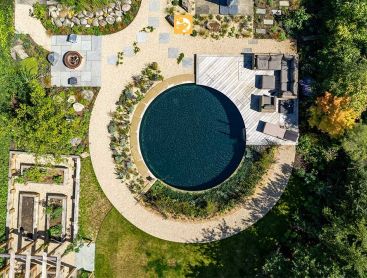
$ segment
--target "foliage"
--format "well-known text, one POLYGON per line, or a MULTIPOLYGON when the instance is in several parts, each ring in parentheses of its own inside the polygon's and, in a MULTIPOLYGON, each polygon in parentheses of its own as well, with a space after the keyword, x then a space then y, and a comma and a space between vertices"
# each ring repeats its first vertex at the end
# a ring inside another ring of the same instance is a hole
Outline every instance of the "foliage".
POLYGON ((155 62, 147 65, 141 72, 141 74, 133 77, 133 82, 127 85, 124 89, 116 105, 117 105, 116 111, 112 115, 112 119, 108 127, 108 131, 111 136, 111 140, 110 147, 112 151, 116 167, 117 177, 125 181, 129 181, 129 188, 135 193, 139 191, 144 184, 144 180, 140 177, 133 164, 132 159, 130 154, 129 141, 130 117, 135 107, 154 83, 156 81, 164 80, 157 63, 155 62))
POLYGON ((367 162, 367 125, 363 124, 359 124, 353 129, 348 132, 343 140, 342 145, 344 149, 351 159, 354 161, 362 164, 367 162))
POLYGON ((180 64, 182 61, 184 57, 184 53, 181 52, 177 58, 177 64, 180 64))
POLYGON ((311 15, 307 13, 304 7, 300 7, 300 8, 289 12, 283 21, 284 27, 287 31, 289 33, 294 35, 301 31, 302 30, 305 23, 306 22, 310 20, 311 15))
POLYGON ((62 184, 63 182, 63 175, 56 169, 52 169, 47 167, 33 166, 29 168, 24 170, 22 175, 18 177, 17 177, 16 181, 19 183, 35 182, 36 183, 51 183, 62 184))
POLYGON ((95 176, 91 160, 90 158, 86 158, 81 161, 80 197, 79 202, 79 233, 81 237, 89 239, 95 241, 102 222, 106 215, 111 209, 111 205, 108 199, 107 199, 98 183, 96 176, 95 176))
MULTIPOLYGON (((141 0, 133 0, 131 4, 131 8, 128 12, 124 13, 122 22, 116 22, 112 25, 108 24, 105 26, 99 26, 97 27, 93 26, 87 27, 80 25, 75 25, 72 27, 64 27, 66 26, 58 27, 53 24, 51 18, 48 13, 47 6, 48 5, 36 3, 33 7, 34 11, 34 16, 39 19, 49 34, 60 35, 66 35, 72 33, 77 34, 92 35, 96 35, 96 36, 114 33, 122 30, 126 28, 133 21, 137 14, 139 10, 141 4, 141 0)), ((83 10, 94 11, 101 8, 114 1, 110 0, 84 0, 80 1, 74 0, 61 0, 61 4, 66 5, 73 13, 77 13, 83 10)))
POLYGON ((49 236, 52 237, 58 238, 62 236, 62 225, 60 224, 56 225, 55 225, 49 228, 48 231, 49 236))
POLYGON ((60 218, 62 216, 63 208, 62 206, 57 206, 51 205, 47 207, 46 208, 46 214, 50 215, 50 218, 53 220, 60 218))
POLYGON ((21 104, 19 108, 15 111, 16 115, 11 122, 12 133, 15 143, 19 149, 24 149, 39 154, 51 154, 58 155, 72 153, 77 150, 71 144, 71 139, 77 137, 83 138, 87 131, 87 119, 76 116, 75 112, 68 105, 65 99, 60 99, 63 101, 56 101, 47 95, 46 92, 37 81, 34 80, 29 83, 32 90, 30 94, 30 104, 21 104))
POLYGON ((310 108, 310 114, 309 123, 312 127, 316 127, 322 131, 329 134, 332 137, 336 137, 341 135, 347 130, 352 128, 355 124, 356 120, 358 116, 358 113, 350 107, 350 98, 346 97, 341 97, 333 96, 331 93, 327 92, 322 96, 317 98, 315 105, 310 108))
POLYGON ((29 72, 31 76, 36 76, 38 73, 38 62, 36 58, 34 57, 30 57, 28 58, 27 58, 22 61, 21 60, 21 65, 25 71, 29 72))
POLYGON ((248 147, 246 156, 236 172, 219 186, 202 192, 195 193, 183 192, 172 189, 158 180, 144 196, 144 201, 164 215, 170 215, 175 217, 204 218, 212 217, 217 214, 225 212, 232 208, 240 202, 247 196, 251 195, 255 187, 269 168, 274 158, 274 148, 265 149, 258 152, 249 148, 248 147))

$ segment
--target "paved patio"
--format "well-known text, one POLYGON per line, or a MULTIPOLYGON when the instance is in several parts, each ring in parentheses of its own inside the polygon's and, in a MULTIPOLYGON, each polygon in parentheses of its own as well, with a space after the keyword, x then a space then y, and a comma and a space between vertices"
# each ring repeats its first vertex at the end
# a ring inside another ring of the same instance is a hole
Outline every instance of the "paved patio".
POLYGON ((294 112, 290 114, 278 113, 278 106, 275 113, 266 113, 258 111, 259 101, 260 96, 265 95, 269 95, 269 90, 259 89, 255 88, 256 75, 274 75, 274 71, 255 70, 249 69, 250 65, 246 65, 245 59, 245 55, 235 56, 226 56, 198 55, 196 61, 196 83, 213 88, 221 92, 231 99, 235 104, 239 110, 245 122, 246 134, 246 143, 249 145, 268 145, 271 143, 282 145, 294 145, 296 142, 286 141, 265 134, 260 131, 260 122, 267 122, 279 125, 284 125, 297 131, 298 129, 298 101, 296 100, 294 112))
POLYGON ((77 86, 84 86, 97 87, 101 86, 101 56, 102 38, 95 36, 82 36, 78 35, 75 43, 67 42, 67 36, 52 36, 51 43, 51 51, 59 54, 59 60, 55 66, 51 66, 51 86, 57 86, 70 87, 67 80, 71 77, 76 77, 78 81, 77 86), (82 63, 77 69, 70 69, 65 66, 62 59, 65 53, 72 50, 77 51, 82 55, 83 59, 82 63))

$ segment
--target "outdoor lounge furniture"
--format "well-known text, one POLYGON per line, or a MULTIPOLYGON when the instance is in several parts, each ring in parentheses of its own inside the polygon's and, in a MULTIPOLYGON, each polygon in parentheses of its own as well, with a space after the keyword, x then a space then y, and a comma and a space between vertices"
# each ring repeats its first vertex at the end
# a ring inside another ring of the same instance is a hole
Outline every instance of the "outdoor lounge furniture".
POLYGON ((77 85, 78 82, 76 77, 70 77, 68 80, 68 84, 71 85, 77 85))
POLYGON ((260 112, 271 113, 276 112, 276 98, 272 96, 262 95, 260 101, 260 106, 259 110, 260 112))
POLYGON ((47 59, 49 63, 53 66, 54 66, 58 63, 60 55, 58 53, 54 52, 51 52, 47 55, 47 59))
POLYGON ((270 123, 266 122, 263 129, 263 133, 280 139, 288 141, 297 142, 299 134, 298 132, 282 128, 280 126, 270 123))
POLYGON ((174 25, 174 17, 172 15, 168 15, 165 17, 169 24, 173 27, 174 25))
POLYGON ((76 43, 77 39, 77 35, 75 34, 69 34, 67 37, 67 42, 76 43))
POLYGON ((276 84, 275 83, 275 76, 263 75, 260 76, 259 88, 262 89, 267 89, 271 90, 275 89, 276 84))
POLYGON ((298 94, 298 61, 295 56, 293 56, 285 55, 281 63, 280 81, 280 85, 281 97, 284 98, 296 98, 298 94))
POLYGON ((281 70, 281 64, 283 56, 282 54, 275 54, 273 55, 267 54, 263 55, 254 55, 253 57, 253 61, 254 69, 263 70, 281 70))

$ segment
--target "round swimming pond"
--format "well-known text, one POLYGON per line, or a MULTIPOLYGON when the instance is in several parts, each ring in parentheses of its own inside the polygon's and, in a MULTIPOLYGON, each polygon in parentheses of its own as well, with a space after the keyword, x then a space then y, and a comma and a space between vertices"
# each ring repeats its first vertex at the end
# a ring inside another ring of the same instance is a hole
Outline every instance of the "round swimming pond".
POLYGON ((170 88, 154 99, 145 112, 140 126, 139 137, 141 152, 147 166, 154 176, 173 187, 184 190, 194 191, 207 189, 217 185, 225 180, 235 171, 242 159, 245 151, 244 130, 244 124, 241 114, 231 100, 221 93, 213 89, 195 84, 184 84, 170 88))

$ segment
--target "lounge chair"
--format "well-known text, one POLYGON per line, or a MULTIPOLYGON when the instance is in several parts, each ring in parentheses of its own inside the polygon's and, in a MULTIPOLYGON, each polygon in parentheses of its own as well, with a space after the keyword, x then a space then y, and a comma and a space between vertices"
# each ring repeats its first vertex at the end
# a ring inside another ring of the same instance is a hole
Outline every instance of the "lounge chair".
POLYGON ((68 80, 68 84, 71 85, 77 85, 78 83, 78 81, 76 77, 70 77, 68 80))
POLYGON ((75 34, 69 34, 67 37, 67 42, 76 43, 77 39, 77 35, 75 34))
POLYGON ((276 98, 272 96, 263 95, 260 100, 260 106, 259 110, 260 112, 271 113, 276 112, 276 98))
POLYGON ((263 75, 260 76, 260 81, 259 88, 261 89, 265 89, 274 90, 276 87, 275 76, 263 75))
POLYGON ((270 123, 266 122, 264 126, 263 133, 280 139, 288 141, 297 142, 299 134, 299 133, 294 131, 285 129, 280 127, 280 126, 270 123))

